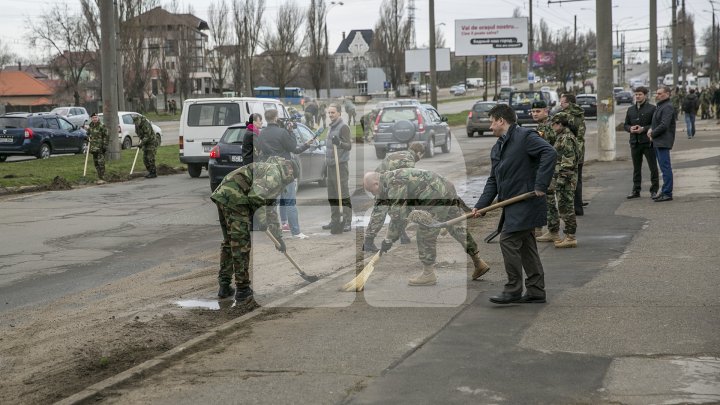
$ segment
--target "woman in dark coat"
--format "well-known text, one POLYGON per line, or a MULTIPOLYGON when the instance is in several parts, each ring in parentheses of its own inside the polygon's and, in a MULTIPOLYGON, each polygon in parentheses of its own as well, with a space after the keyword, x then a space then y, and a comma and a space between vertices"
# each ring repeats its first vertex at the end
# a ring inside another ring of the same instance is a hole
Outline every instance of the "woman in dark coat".
POLYGON ((260 130, 262 126, 262 115, 255 113, 250 116, 250 120, 246 124, 246 131, 243 138, 242 151, 242 166, 252 163, 258 158, 258 145, 257 138, 260 133, 260 130))

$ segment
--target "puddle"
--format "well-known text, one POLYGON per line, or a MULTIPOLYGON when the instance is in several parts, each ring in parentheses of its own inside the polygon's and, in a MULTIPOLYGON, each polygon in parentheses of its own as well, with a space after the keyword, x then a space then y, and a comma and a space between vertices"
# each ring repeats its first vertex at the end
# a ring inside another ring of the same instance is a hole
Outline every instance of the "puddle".
POLYGON ((183 308, 195 308, 199 309, 220 310, 220 303, 216 300, 182 300, 180 301, 176 301, 175 304, 183 308))

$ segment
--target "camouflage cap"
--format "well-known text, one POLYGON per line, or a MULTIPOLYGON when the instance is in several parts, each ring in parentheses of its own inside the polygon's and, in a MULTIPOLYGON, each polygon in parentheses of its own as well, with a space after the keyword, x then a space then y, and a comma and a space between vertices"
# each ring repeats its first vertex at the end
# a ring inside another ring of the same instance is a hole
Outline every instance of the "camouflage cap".
POLYGON ((567 127, 571 119, 570 115, 568 113, 564 112, 561 111, 552 116, 551 121, 552 124, 558 123, 563 125, 567 127))
POLYGON ((531 108, 534 109, 543 109, 547 108, 547 103, 543 100, 538 100, 533 102, 531 108))

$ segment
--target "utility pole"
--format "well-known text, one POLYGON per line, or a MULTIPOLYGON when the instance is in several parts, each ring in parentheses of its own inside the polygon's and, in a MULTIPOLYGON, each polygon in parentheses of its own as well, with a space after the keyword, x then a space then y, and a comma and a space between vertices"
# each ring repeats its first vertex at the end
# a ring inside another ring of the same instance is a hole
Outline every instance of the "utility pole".
POLYGON ((613 65, 612 55, 613 51, 612 42, 612 2, 605 0, 596 0, 597 53, 597 69, 598 73, 597 86, 598 106, 597 115, 598 147, 598 160, 603 161, 611 161, 615 159, 616 149, 615 118, 613 92, 613 65))
POLYGON ((437 102, 436 69, 436 49, 435 26, 435 13, 434 0, 429 0, 429 24, 430 36, 429 40, 430 72, 430 84, 431 103, 436 109, 438 104, 437 102))
POLYGON ((109 160, 118 160, 120 157, 120 144, 117 136, 111 136, 117 133, 115 128, 118 128, 118 113, 117 102, 118 98, 117 89, 117 67, 115 59, 117 49, 114 24, 115 17, 113 0, 101 0, 99 4, 101 23, 101 59, 102 93, 104 123, 110 135, 109 146, 109 150, 107 156, 109 160))
POLYGON ((650 31, 649 35, 650 40, 649 49, 649 88, 651 97, 654 95, 657 88, 657 54, 658 56, 657 47, 657 0, 649 0, 650 6, 650 31))
POLYGON ((622 34, 621 51, 621 70, 620 87, 621 85, 622 87, 625 82, 626 64, 625 60, 626 56, 625 51, 625 33, 622 34))
POLYGON ((677 32, 677 0, 672 0, 672 25, 671 29, 672 43, 672 64, 673 86, 678 86, 678 66, 677 59, 678 61, 677 32))
MULTIPOLYGON (((118 85, 117 89, 118 97, 118 108, 121 112, 125 110, 124 81, 123 80, 123 69, 122 71, 123 62, 121 50, 121 46, 116 43, 116 61, 117 79, 118 85)), ((119 41, 120 35, 120 24, 117 0, 114 0, 113 4, 115 28, 115 42, 119 41)))
POLYGON ((681 66, 682 80, 680 84, 684 90, 686 79, 686 39, 687 21, 685 5, 685 0, 682 0, 682 30, 681 35, 682 33, 682 37, 681 60, 682 58, 681 66))
POLYGON ((534 90, 534 74, 532 75, 533 79, 532 81, 529 80, 531 76, 532 71, 533 57, 534 49, 533 42, 533 11, 532 0, 528 0, 529 6, 529 12, 528 47, 528 54, 527 73, 529 84, 529 90, 534 90))

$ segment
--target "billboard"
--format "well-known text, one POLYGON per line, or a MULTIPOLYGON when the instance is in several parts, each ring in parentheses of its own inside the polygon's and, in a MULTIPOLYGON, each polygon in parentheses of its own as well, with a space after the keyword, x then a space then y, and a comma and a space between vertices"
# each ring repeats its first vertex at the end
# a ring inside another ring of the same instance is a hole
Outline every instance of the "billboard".
POLYGON ((550 67, 555 65, 556 56, 556 52, 544 51, 533 52, 533 67, 539 68, 546 67, 550 67))
MULTIPOLYGON (((430 57, 429 48, 423 49, 409 49, 405 51, 405 73, 426 72, 430 72, 430 57)), ((435 52, 436 60, 436 71, 450 71, 450 48, 436 48, 435 52)))
POLYGON ((499 18, 455 20, 455 32, 456 56, 501 55, 520 55, 528 53, 528 21, 526 17, 520 18, 499 18))

